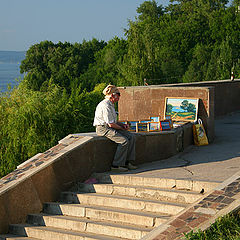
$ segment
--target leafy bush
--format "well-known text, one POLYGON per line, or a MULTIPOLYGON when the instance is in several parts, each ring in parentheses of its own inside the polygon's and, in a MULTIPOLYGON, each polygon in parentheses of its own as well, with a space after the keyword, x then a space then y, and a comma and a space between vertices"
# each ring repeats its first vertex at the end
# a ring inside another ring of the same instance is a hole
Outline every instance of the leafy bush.
POLYGON ((27 88, 20 84, 19 88, 12 91, 11 94, 7 93, 0 97, 0 113, 1 117, 0 122, 0 177, 1 177, 14 170, 17 165, 38 153, 44 151, 57 144, 58 141, 70 133, 94 131, 92 124, 96 105, 102 98, 102 89, 106 86, 103 84, 98 86, 91 92, 81 91, 80 88, 73 91, 69 97, 66 90, 54 85, 49 86, 47 91, 42 92, 38 91, 34 91, 27 88))

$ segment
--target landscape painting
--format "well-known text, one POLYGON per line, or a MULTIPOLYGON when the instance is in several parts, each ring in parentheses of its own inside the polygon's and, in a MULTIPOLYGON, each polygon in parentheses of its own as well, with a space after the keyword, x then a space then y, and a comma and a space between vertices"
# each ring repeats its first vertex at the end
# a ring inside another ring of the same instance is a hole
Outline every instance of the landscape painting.
POLYGON ((148 130, 148 123, 137 123, 136 132, 147 132, 148 130))
POLYGON ((173 121, 186 121, 193 122, 197 120, 198 106, 199 99, 197 98, 174 98, 166 97, 165 102, 165 109, 164 113, 166 117, 166 115, 171 115, 173 121))
POLYGON ((171 124, 169 120, 164 120, 160 121, 160 128, 162 131, 167 130, 171 130, 171 124))
POLYGON ((158 117, 150 117, 150 121, 153 122, 159 122, 160 120, 160 116, 156 116, 158 117))
POLYGON ((149 131, 159 131, 160 129, 160 123, 158 122, 149 122, 149 131))
POLYGON ((137 129, 137 123, 139 122, 135 121, 129 121, 127 122, 129 126, 129 131, 136 131, 137 129))

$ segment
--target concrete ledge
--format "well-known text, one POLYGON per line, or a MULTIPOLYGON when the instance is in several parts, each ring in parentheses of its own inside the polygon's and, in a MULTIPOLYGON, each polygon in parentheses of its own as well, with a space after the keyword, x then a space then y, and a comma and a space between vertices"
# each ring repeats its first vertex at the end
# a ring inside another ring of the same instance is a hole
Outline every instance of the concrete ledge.
POLYGON ((201 118, 208 137, 209 142, 213 142, 215 134, 214 130, 214 119, 215 97, 215 86, 207 86, 186 85, 182 86, 174 85, 147 85, 149 86, 120 87, 119 89, 121 93, 121 98, 118 104, 119 114, 119 119, 127 121, 136 121, 140 119, 147 119, 151 116, 160 116, 163 120, 165 109, 165 101, 166 97, 196 98, 200 99, 199 100, 198 111, 198 118, 201 118))
MULTIPOLYGON (((0 180, 0 233, 7 233, 9 224, 21 223, 25 222, 27 215, 31 213, 39 213, 42 209, 43 203, 58 200, 61 192, 66 190, 73 186, 76 182, 82 182, 87 179, 93 172, 104 172, 110 170, 111 163, 116 149, 116 145, 104 137, 100 137, 93 133, 83 133, 79 134, 71 134, 59 141, 59 144, 43 153, 40 153, 18 166, 16 170, 1 179, 0 180)), ((168 158, 178 153, 188 146, 193 143, 192 134, 192 124, 188 123, 183 126, 173 130, 164 132, 136 133, 136 163, 139 164, 168 158)))

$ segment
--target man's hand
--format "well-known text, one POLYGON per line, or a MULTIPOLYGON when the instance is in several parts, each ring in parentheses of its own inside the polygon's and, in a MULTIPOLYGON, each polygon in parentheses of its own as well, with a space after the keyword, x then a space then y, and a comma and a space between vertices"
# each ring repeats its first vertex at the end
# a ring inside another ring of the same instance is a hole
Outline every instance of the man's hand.
POLYGON ((130 129, 129 128, 129 125, 127 124, 123 124, 123 128, 126 130, 130 129))
POLYGON ((111 128, 118 130, 124 130, 124 126, 123 128, 122 123, 121 125, 117 123, 108 123, 108 126, 111 128))
POLYGON ((122 127, 122 129, 127 130, 129 129, 129 125, 127 124, 121 123, 123 122, 117 122, 118 125, 122 127))
POLYGON ((119 122, 117 123, 109 123, 108 126, 115 129, 120 130, 128 130, 129 129, 129 125, 128 124, 124 124, 119 122))

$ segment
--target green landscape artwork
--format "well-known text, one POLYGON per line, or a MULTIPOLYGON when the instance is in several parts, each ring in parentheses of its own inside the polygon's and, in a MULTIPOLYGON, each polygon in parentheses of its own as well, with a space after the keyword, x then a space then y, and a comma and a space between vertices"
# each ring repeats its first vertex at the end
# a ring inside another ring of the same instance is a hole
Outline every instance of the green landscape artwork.
POLYGON ((198 104, 199 99, 197 98, 173 98, 167 97, 165 100, 165 108, 164 115, 171 115, 173 121, 188 121, 193 122, 197 120, 198 104))

